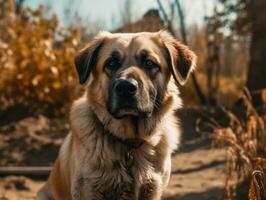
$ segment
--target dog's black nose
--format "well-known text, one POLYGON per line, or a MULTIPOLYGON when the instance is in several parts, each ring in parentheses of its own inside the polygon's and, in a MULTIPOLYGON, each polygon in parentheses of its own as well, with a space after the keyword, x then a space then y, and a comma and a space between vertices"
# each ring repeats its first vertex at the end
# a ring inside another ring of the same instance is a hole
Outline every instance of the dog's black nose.
POLYGON ((117 79, 114 83, 114 89, 117 95, 121 96, 122 97, 131 97, 135 95, 137 91, 138 84, 136 80, 132 79, 127 80, 123 79, 117 79))

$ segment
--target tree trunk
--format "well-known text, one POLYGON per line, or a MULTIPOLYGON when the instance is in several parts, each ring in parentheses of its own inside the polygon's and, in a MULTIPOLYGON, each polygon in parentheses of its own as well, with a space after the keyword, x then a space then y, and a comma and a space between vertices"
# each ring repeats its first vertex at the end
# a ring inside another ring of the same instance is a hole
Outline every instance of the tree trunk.
POLYGON ((255 94, 261 93, 258 91, 266 87, 266 0, 251 0, 250 3, 250 10, 252 25, 252 40, 250 50, 250 61, 248 73, 247 87, 251 92, 251 94, 255 94))

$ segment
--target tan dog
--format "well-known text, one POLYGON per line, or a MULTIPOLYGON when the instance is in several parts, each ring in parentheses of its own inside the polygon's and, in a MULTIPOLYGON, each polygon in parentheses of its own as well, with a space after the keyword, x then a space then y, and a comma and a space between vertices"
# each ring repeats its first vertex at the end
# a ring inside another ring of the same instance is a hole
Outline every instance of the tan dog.
POLYGON ((107 32, 101 32, 75 57, 75 62, 81 84, 84 84, 85 92, 81 98, 74 102, 70 115, 71 131, 65 140, 47 183, 38 194, 38 200, 54 199, 59 200, 137 200, 161 200, 162 193, 169 180, 171 169, 171 152, 177 148, 179 137, 179 131, 174 113, 181 105, 178 89, 174 82, 183 85, 194 68, 196 57, 187 47, 176 40, 166 30, 154 33, 114 34, 107 32))

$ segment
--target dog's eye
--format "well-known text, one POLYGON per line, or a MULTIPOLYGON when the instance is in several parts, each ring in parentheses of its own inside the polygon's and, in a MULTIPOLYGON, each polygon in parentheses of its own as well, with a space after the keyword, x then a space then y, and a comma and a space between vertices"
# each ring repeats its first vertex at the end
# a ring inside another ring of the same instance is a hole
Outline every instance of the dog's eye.
POLYGON ((119 60, 118 59, 114 59, 109 61, 105 64, 105 69, 112 71, 116 70, 119 66, 119 60))
POLYGON ((150 70, 157 71, 156 69, 160 69, 159 68, 158 64, 153 61, 150 59, 146 59, 144 64, 146 69, 150 70))
POLYGON ((147 72, 152 74, 156 74, 159 70, 160 69, 159 65, 152 60, 150 59, 146 59, 144 63, 144 67, 147 72))
POLYGON ((150 67, 152 67, 156 65, 152 60, 148 59, 145 61, 145 66, 150 67))

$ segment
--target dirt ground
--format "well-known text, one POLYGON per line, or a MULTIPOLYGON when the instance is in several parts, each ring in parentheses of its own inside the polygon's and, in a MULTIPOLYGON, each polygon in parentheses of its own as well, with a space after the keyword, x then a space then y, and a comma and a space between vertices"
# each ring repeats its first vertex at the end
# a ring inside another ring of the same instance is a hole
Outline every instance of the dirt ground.
MULTIPOLYGON (((165 191, 164 198, 168 200, 219 200, 223 199, 226 163, 226 153, 224 149, 219 149, 213 148, 211 136, 207 134, 200 134, 195 131, 195 125, 200 115, 197 111, 189 109, 185 109, 178 114, 181 119, 182 125, 184 132, 181 147, 174 154, 172 160, 172 176, 168 187, 165 191)), ((69 127, 67 123, 62 123, 63 119, 49 119, 42 116, 36 118, 32 117, 23 119, 18 122, 0 126, 0 166, 50 166, 55 158, 63 138, 66 134, 69 127)), ((40 179, 31 178, 22 176, 8 175, 10 176, 0 176, 0 200, 28 200, 35 199, 36 192, 43 185, 45 177, 40 179)))

